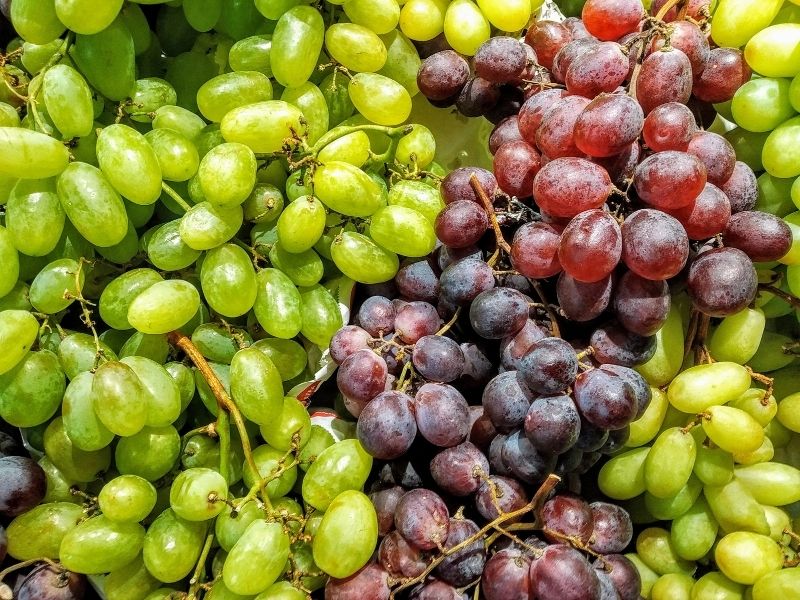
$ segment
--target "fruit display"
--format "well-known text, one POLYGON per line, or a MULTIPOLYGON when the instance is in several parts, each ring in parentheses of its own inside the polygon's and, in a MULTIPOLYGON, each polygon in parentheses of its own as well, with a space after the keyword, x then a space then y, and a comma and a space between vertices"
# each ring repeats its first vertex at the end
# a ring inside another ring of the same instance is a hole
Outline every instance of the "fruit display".
POLYGON ((800 321, 800 7, 795 0, 475 0, 336 0, 312 4, 290 0, 0 0, 0 534, 0 598, 52 600, 300 600, 304 599, 681 600, 800 598, 800 321))

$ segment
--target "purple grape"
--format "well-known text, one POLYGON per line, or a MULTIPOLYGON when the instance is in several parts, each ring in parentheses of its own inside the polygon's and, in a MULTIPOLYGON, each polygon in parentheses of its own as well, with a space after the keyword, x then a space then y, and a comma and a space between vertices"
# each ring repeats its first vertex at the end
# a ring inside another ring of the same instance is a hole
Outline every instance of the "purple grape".
POLYGON ((421 260, 402 266, 395 277, 395 282, 400 293, 403 297, 409 300, 423 301, 431 303, 436 301, 440 291, 439 281, 430 264, 427 260, 421 260))
POLYGON ((349 600, 356 598, 367 600, 388 600, 391 592, 388 582, 389 575, 383 567, 374 563, 369 563, 354 574, 345 579, 338 579, 330 578, 325 587, 325 600, 349 600))
POLYGON ((346 325, 337 331, 332 338, 330 344, 330 350, 331 356, 337 364, 341 364, 351 355, 360 350, 368 349, 371 338, 370 334, 362 328, 355 325, 346 325))
POLYGON ((582 554, 570 546, 558 544, 546 548, 541 557, 531 563, 530 576, 534 597, 539 598, 550 598, 562 600, 600 600, 600 584, 593 568, 582 554))
POLYGON ((481 591, 487 600, 530 600, 532 596, 528 574, 531 561, 530 557, 518 550, 510 549, 503 549, 493 555, 486 563, 481 580, 481 591))
POLYGON ((392 531, 381 541, 378 551, 378 561, 391 577, 397 579, 408 577, 415 577, 421 574, 426 567, 427 563, 421 550, 413 546, 397 531, 392 531))
POLYGON ((516 334, 523 328, 528 319, 529 308, 528 301, 524 295, 518 291, 508 288, 494 288, 479 294, 471 304, 469 313, 471 325, 477 334, 486 339, 499 339, 516 334))
POLYGON ((372 336, 379 337, 383 334, 391 333, 394 329, 395 311, 394 303, 387 298, 378 296, 374 296, 366 299, 362 304, 358 311, 356 318, 358 324, 372 336))
MULTIPOLYGON (((439 578, 456 587, 465 586, 480 577, 486 561, 486 554, 483 539, 479 538, 462 549, 446 557, 435 569, 435 573, 439 578)), ((460 518, 450 518, 448 535, 444 547, 448 550, 460 544, 472 536, 478 533, 479 529, 478 525, 472 520, 460 518)))
POLYGON ((654 336, 644 337, 628 331, 614 321, 595 330, 590 339, 590 343, 594 350, 593 358, 602 364, 614 364, 622 366, 632 367, 645 363, 656 353, 656 341, 654 336))
POLYGON ((421 550, 430 550, 443 545, 446 541, 449 529, 449 515, 447 507, 441 497, 431 490, 419 488, 411 490, 405 494, 398 503, 395 513, 395 526, 402 536, 410 543, 421 550))
POLYGON ((584 543, 588 542, 594 528, 593 514, 588 503, 579 497, 568 495, 557 495, 546 502, 542 508, 541 516, 544 536, 552 543, 563 543, 565 537, 575 538, 584 543))
POLYGON ((375 508, 378 518, 379 530, 379 534, 383 536, 389 533, 394 527, 394 515, 397 504, 406 491, 401 486, 393 486, 371 493, 369 496, 375 508))
POLYGON ((0 480, 2 484, 0 488, 0 514, 7 517, 14 517, 26 512, 41 502, 46 492, 46 479, 44 470, 31 458, 16 456, 5 456, 0 459, 0 480))
POLYGON ((532 403, 525 418, 524 425, 525 434, 536 449, 547 454, 561 454, 574 446, 579 437, 581 429, 581 422, 579 414, 574 402, 569 396, 562 395, 539 398, 532 403))
POLYGON ((423 336, 435 334, 441 326, 442 322, 435 307, 427 302, 417 301, 413 301, 407 303, 397 310, 395 321, 395 330, 400 339, 409 344, 413 344, 423 336))
POLYGON ((367 402, 382 392, 385 388, 388 369, 386 362, 381 357, 371 350, 359 350, 346 358, 337 371, 337 385, 340 391, 347 397, 356 401, 367 402))
POLYGON ((603 560, 596 560, 594 568, 598 570, 610 567, 606 572, 613 584, 619 596, 620 600, 639 600, 641 591, 641 577, 635 565, 626 557, 620 554, 610 554, 603 557, 603 560))
POLYGON ((527 483, 536 484, 544 480, 553 470, 556 464, 556 457, 539 452, 521 431, 516 431, 507 437, 502 450, 502 460, 509 467, 516 478, 527 483))
POLYGON ((598 501, 589 505, 593 518, 593 529, 589 546, 594 551, 601 554, 611 554, 623 552, 630 543, 633 535, 633 525, 628 512, 616 505, 598 501))
POLYGON ((34 568, 18 585, 14 598, 18 600, 83 600, 86 590, 86 576, 43 564, 34 568))
POLYGON ((501 343, 501 363, 506 369, 513 370, 519 370, 521 365, 521 360, 530 350, 536 342, 548 337, 548 333, 539 324, 529 318, 524 327, 517 333, 513 336, 504 339, 501 343))
POLYGON ((486 386, 483 392, 482 401, 485 413, 498 431, 508 433, 522 426, 524 422, 534 396, 525 384, 520 373, 513 371, 509 371, 500 374, 493 378, 486 386))
POLYGON ((438 383, 427 383, 420 387, 414 398, 414 410, 419 433, 429 442, 439 447, 449 447, 457 445, 466 440, 470 427, 469 409, 466 400, 456 389, 449 385, 438 383))
POLYGON ((530 500, 521 484, 514 479, 497 475, 491 475, 481 486, 478 490, 475 497, 476 508, 483 518, 489 521, 496 519, 499 515, 516 511, 526 506, 530 500))
POLYGON ((583 417, 595 426, 603 429, 614 430, 622 429, 630 423, 636 415, 637 405, 634 390, 623 378, 611 372, 600 369, 593 369, 580 374, 575 382, 574 395, 577 407, 583 417))
POLYGON ((430 462, 430 472, 435 482, 444 492, 456 496, 465 496, 476 492, 484 478, 489 475, 490 467, 489 462, 485 455, 472 442, 465 442, 456 446, 440 451, 430 462))
POLYGON ((471 303, 481 292, 491 289, 496 285, 492 268, 481 259, 467 258, 450 265, 443 271, 439 281, 442 297, 459 307, 471 303))
POLYGON ((368 402, 359 415, 356 429, 358 438, 365 450, 375 458, 387 460, 399 457, 406 453, 410 448, 416 436, 417 430, 415 418, 412 411, 413 399, 406 394, 398 391, 384 391, 368 402))
POLYGON ((549 337, 535 343, 526 355, 519 361, 520 371, 527 386, 534 392, 542 394, 553 394, 562 392, 568 388, 574 381, 578 371, 578 363, 575 351, 569 343, 562 339, 554 337, 549 337))
POLYGON ((622 378, 625 381, 633 388, 636 399, 636 414, 634 420, 642 416, 649 405, 652 398, 652 391, 648 383, 639 373, 632 369, 616 365, 607 364, 600 367, 603 370, 611 372, 622 378))
POLYGON ((431 335, 420 338, 415 344, 412 355, 412 361, 418 373, 428 381, 447 383, 454 381, 462 375, 464 368, 464 356, 458 344, 450 338, 437 335, 431 335))

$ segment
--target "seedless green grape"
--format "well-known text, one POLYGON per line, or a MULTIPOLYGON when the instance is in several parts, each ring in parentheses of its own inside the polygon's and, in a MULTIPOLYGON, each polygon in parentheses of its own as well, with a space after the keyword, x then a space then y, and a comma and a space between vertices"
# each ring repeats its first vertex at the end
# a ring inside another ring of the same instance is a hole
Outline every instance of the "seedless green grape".
POLYGON ((747 44, 745 48, 745 57, 749 65, 757 72, 767 77, 793 77, 800 72, 800 23, 782 23, 765 28, 754 35, 747 44))
POLYGON ((77 522, 84 516, 82 506, 64 501, 42 504, 15 518, 7 527, 8 545, 8 554, 18 560, 27 560, 45 557, 58 560, 61 542, 65 535, 76 526, 77 522))
POLYGON ((70 50, 70 55, 90 85, 96 89, 109 100, 117 102, 133 95, 135 84, 135 59, 133 39, 122 17, 117 17, 110 25, 97 33, 90 35, 77 34, 74 46, 70 50))
POLYGON ((236 353, 231 362, 231 393, 239 408, 248 419, 259 424, 264 424, 277 421, 283 406, 283 387, 280 373, 270 358, 263 352, 255 348, 246 348, 236 353))
POLYGON ((322 16, 317 9, 309 6, 295 6, 280 15, 273 34, 273 43, 270 55, 270 64, 275 79, 284 87, 296 87, 306 82, 311 76, 316 66, 317 58, 322 48, 325 28, 322 16))
POLYGON ((410 116, 412 105, 411 98, 408 91, 400 84, 385 76, 374 73, 357 73, 350 81, 348 88, 351 99, 357 110, 365 117, 375 123, 382 125, 397 125, 405 121, 410 116))
POLYGON ((190 208, 180 220, 179 227, 181 240, 190 248, 198 251, 212 249, 229 240, 234 236, 241 226, 243 217, 243 209, 240 205, 228 206, 218 206, 205 201, 190 208))
POLYGON ((482 43, 489 39, 491 30, 490 25, 480 8, 470 0, 454 0, 448 7, 446 11, 443 26, 445 35, 449 44, 458 52, 467 56, 473 56, 482 43))
POLYGON ((250 258, 244 250, 238 246, 231 244, 225 244, 207 252, 200 271, 200 280, 204 296, 210 307, 215 311, 226 317, 236 317, 247 313, 254 305, 257 293, 256 275, 250 258))
POLYGON ((348 69, 359 72, 371 73, 377 71, 383 67, 387 58, 387 51, 382 41, 375 32, 364 26, 354 23, 337 23, 330 26, 325 33, 325 42, 326 48, 330 55, 348 69))
POLYGON ((270 100, 233 109, 224 116, 220 124, 222 133, 226 141, 242 143, 257 153, 271 153, 280 151, 286 140, 292 138, 293 132, 299 134, 303 129, 301 122, 303 116, 301 111, 295 107, 281 100, 270 100))
POLYGON ((259 323, 268 334, 278 338, 291 339, 299 333, 302 327, 303 305, 300 294, 292 281, 282 272, 276 269, 263 269, 256 275, 257 291, 254 307, 254 313, 259 323))
POLYGON ((87 136, 92 131, 94 113, 91 92, 82 76, 74 69, 68 65, 58 64, 47 70, 43 77, 42 90, 45 106, 50 117, 65 139, 87 136))
POLYGON ((228 494, 227 483, 220 473, 206 468, 192 468, 181 472, 172 483, 170 490, 170 505, 177 516, 190 521, 204 521, 216 517, 226 505, 220 499, 226 499, 228 494))
POLYGON ((259 71, 237 71, 220 75, 211 79, 202 85, 198 91, 197 96, 198 107, 205 118, 213 122, 219 122, 230 110, 242 106, 272 99, 272 85, 268 77, 259 71))
POLYGON ((258 71, 269 77, 272 76, 271 59, 272 35, 265 34, 253 36, 242 39, 236 42, 231 48, 228 55, 229 66, 235 71, 258 71))
POLYGON ((389 280, 396 274, 399 267, 399 260, 396 254, 380 246, 370 238, 358 233, 345 231, 335 238, 331 246, 331 255, 335 264, 347 277, 362 283, 378 283, 389 280))
POLYGON ((145 139, 151 146, 156 154, 163 178, 169 181, 185 181, 192 177, 198 170, 200 159, 195 145, 186 137, 180 133, 170 129, 160 128, 151 131, 145 134, 145 139))
POLYGON ((114 438, 114 434, 101 422, 94 409, 94 400, 92 394, 92 385, 94 374, 88 371, 79 373, 71 380, 64 393, 62 411, 64 428, 67 435, 74 445, 81 450, 88 451, 96 451, 108 446, 114 438))
POLYGON ((314 191, 317 198, 330 209, 348 216, 368 217, 386 204, 386 198, 382 189, 362 170, 346 162, 332 161, 317 168, 314 174, 314 191))
POLYGON ((251 523, 233 547, 225 560, 222 575, 224 583, 232 592, 243 595, 253 595, 262 592, 275 582, 282 571, 289 556, 289 539, 280 524, 259 519, 251 523))
POLYGON ((18 127, 0 127, 0 146, 7 148, 14 148, 14 152, 3 152, 0 156, 0 175, 4 175, 22 179, 38 179, 56 176, 66 169, 69 161, 69 152, 65 146, 50 136, 41 133, 18 127))
POLYGON ((444 31, 444 20, 447 4, 441 0, 408 0, 401 8, 399 23, 402 32, 411 39, 417 41, 429 41, 444 31))
POLYGON ((107 482, 100 491, 98 498, 98 504, 103 514, 109 519, 116 522, 140 522, 151 512, 157 500, 156 491, 152 484, 144 479, 135 475, 120 475, 107 482))
MULTIPOLYGON (((65 215, 58 198, 54 177, 46 179, 19 180, 11 192, 6 205, 6 227, 11 240, 16 248, 29 256, 44 256, 53 250, 57 244, 64 226, 65 215)), ((0 285, 0 292, 4 291, 0 285)))
POLYGON ((313 540, 313 559, 323 571, 334 577, 343 578, 350 576, 367 563, 377 543, 378 531, 377 515, 370 499, 360 491, 348 490, 342 492, 335 497, 328 507, 313 540))
POLYGON ((17 427, 32 427, 44 423, 54 415, 58 409, 66 387, 65 376, 56 354, 48 350, 41 350, 27 354, 16 368, 7 373, 0 375, 0 418, 17 427))
POLYGON ((200 299, 197 289, 188 282, 180 280, 170 280, 158 282, 144 290, 134 299, 129 308, 127 318, 131 325, 140 332, 153 334, 164 333, 180 328, 188 322, 196 313, 199 307, 200 299))
POLYGON ((167 583, 172 583, 178 581, 190 573, 194 567, 202 548, 207 526, 205 522, 196 522, 188 521, 177 516, 172 509, 168 508, 155 519, 146 532, 143 542, 143 560, 149 572, 158 580, 167 583))

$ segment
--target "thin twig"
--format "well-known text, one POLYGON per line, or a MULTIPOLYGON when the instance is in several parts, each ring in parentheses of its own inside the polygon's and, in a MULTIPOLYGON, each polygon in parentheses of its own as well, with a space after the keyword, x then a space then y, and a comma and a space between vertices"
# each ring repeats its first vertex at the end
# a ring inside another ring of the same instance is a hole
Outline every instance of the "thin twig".
POLYGON ((448 332, 451 328, 457 321, 462 311, 462 307, 458 307, 449 321, 438 330, 435 335, 439 336, 443 335, 448 332))
POLYGON ((174 201, 185 211, 187 212, 191 209, 191 205, 187 202, 170 186, 165 182, 162 181, 162 190, 174 201))
POLYGON ((474 171, 470 176, 469 182, 475 194, 481 202, 486 212, 495 235, 497 246, 507 253, 511 253, 511 248, 505 239, 497 219, 496 213, 491 201, 482 187, 474 171))
POLYGON ((549 303, 541 287, 540 282, 534 279, 527 279, 536 292, 547 313, 549 319, 551 323, 552 335, 555 337, 561 337, 561 334, 557 319, 557 315, 549 303))
POLYGON ((800 299, 792 294, 788 293, 773 285, 765 284, 759 284, 759 289, 770 293, 791 305, 793 308, 800 309, 800 299))

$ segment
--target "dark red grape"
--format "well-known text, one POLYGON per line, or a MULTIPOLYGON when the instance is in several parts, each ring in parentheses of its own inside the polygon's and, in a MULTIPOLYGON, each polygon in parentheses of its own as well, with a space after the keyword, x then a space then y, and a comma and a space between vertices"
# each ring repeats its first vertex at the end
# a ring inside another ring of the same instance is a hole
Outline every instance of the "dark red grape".
POLYGON ((616 364, 622 366, 632 367, 648 361, 654 354, 656 350, 656 342, 653 336, 648 337, 629 332, 616 322, 612 322, 595 330, 590 338, 590 342, 594 351, 593 356, 595 360, 602 364, 616 364))
POLYGON ((568 69, 575 60, 599 42, 593 38, 575 38, 573 33, 573 40, 563 45, 555 55, 553 59, 552 74, 554 80, 560 83, 564 83, 568 69))
POLYGON ((444 50, 431 55, 422 62, 417 75, 417 84, 423 95, 432 100, 445 100, 459 93, 467 81, 470 75, 470 67, 464 58, 452 50, 444 50))
POLYGON ((575 448, 579 449, 587 455, 592 453, 598 450, 604 446, 609 436, 608 430, 603 429, 595 426, 589 422, 582 418, 580 432, 575 448))
POLYGON ((450 172, 442 181, 440 188, 443 200, 447 204, 462 200, 469 200, 477 203, 482 206, 481 200, 476 195, 470 183, 470 178, 474 174, 489 199, 493 199, 497 190, 497 183, 493 173, 485 169, 477 167, 460 167, 450 172))
POLYGON ((689 238, 693 240, 706 240, 722 232, 725 228, 731 216, 731 208, 729 199, 721 190, 711 183, 707 183, 703 190, 694 202, 682 208, 666 211, 682 224, 689 238))
POLYGON ((758 211, 743 211, 732 216, 727 224, 722 237, 724 244, 730 247, 737 248, 747 254, 753 262, 767 262, 779 260, 788 252, 792 244, 792 231, 783 219, 769 213, 758 211))
POLYGON ((488 452, 489 447, 492 441, 498 434, 494 426, 485 414, 482 406, 475 406, 473 405, 469 407, 470 412, 471 428, 468 436, 468 440, 484 452, 488 452))
POLYGON ((392 531, 381 541, 378 551, 378 562, 388 573, 392 577, 396 579, 418 576, 426 569, 427 563, 421 550, 408 543, 398 531, 392 531))
POLYGON ((457 342, 449 338, 442 336, 433 335, 420 338, 415 345, 412 354, 412 361, 418 373, 428 381, 448 383, 458 379, 464 371, 464 357, 457 342))
POLYGON ((533 344, 528 353, 522 357, 519 364, 520 372, 525 383, 531 391, 541 394, 553 394, 562 392, 568 388, 574 381, 578 371, 578 363, 575 352, 571 345, 563 339, 555 337, 547 337, 533 344))
POLYGON ((615 217, 600 209, 592 209, 576 215, 562 233, 559 248, 559 261, 564 271, 579 281, 590 283, 602 280, 609 276, 618 264, 622 254, 622 236, 620 227, 615 217))
POLYGON ((575 496, 559 494, 548 500, 542 508, 541 515, 543 533, 546 539, 553 543, 563 543, 566 538, 575 538, 585 545, 589 540, 594 528, 593 513, 588 503, 582 499, 575 496))
MULTIPOLYGON (((705 35, 697 24, 687 20, 675 21, 671 26, 672 31, 669 37, 669 45, 685 53, 690 62, 693 76, 695 79, 703 72, 707 65, 710 57, 710 48, 708 40, 705 35)), ((653 51, 661 50, 666 44, 666 39, 657 37, 650 46, 653 51)))
POLYGON ((399 457, 407 452, 413 442, 417 432, 416 422, 412 409, 413 399, 406 394, 398 391, 384 391, 368 402, 359 415, 356 429, 358 438, 365 450, 375 457, 380 459, 387 460, 399 457))
POLYGON ((617 286, 614 297, 614 310, 619 321, 627 330, 642 336, 652 336, 659 330, 666 320, 670 309, 670 294, 668 286, 665 281, 656 281, 643 278, 632 271, 628 271, 622 277, 617 286))
POLYGON ((548 474, 552 472, 556 465, 556 456, 545 454, 536 449, 522 431, 518 430, 508 436, 505 441, 501 453, 503 462, 508 466, 516 479, 531 484, 537 484, 544 480, 548 474))
POLYGON ((395 307, 391 300, 387 298, 378 296, 373 296, 366 299, 360 307, 356 316, 359 325, 371 335, 376 337, 380 337, 381 333, 388 333, 394 330, 395 307))
POLYGON ((490 468, 488 460, 484 454, 471 442, 465 442, 456 446, 441 451, 431 460, 430 471, 434 480, 441 489, 447 493, 456 496, 466 496, 475 492, 479 488, 482 481, 489 473, 490 468))
POLYGON ((379 533, 382 536, 387 535, 394 527, 394 515, 397 504, 406 491, 401 486, 394 486, 371 493, 369 496, 375 508, 378 517, 379 533))
POLYGON ((468 258, 452 264, 443 271, 439 281, 441 296, 457 306, 467 305, 482 292, 495 287, 494 273, 491 267, 482 260, 468 258))
POLYGON ((640 574, 638 570, 631 560, 620 554, 610 554, 603 557, 603 560, 596 561, 595 568, 599 570, 603 568, 611 580, 618 594, 620 600, 639 600, 642 586, 640 574), (610 566, 610 570, 606 569, 610 566))
POLYGON ((601 158, 594 157, 592 161, 604 168, 608 173, 611 179, 614 184, 623 188, 627 188, 642 155, 642 149, 638 142, 634 142, 626 147, 618 154, 614 156, 601 158))
POLYGON ((713 103, 722 103, 732 99, 736 91, 751 78, 752 72, 745 60, 741 50, 734 48, 715 48, 710 51, 706 67, 694 83, 693 94, 702 101, 713 103))
POLYGON ((474 331, 480 336, 486 339, 500 339, 515 334, 524 326, 527 321, 529 310, 527 298, 519 291, 509 288, 494 288, 480 293, 471 304, 469 314, 470 322, 474 331))
POLYGON ((633 534, 633 527, 631 519, 627 511, 617 505, 598 501, 589 505, 593 519, 593 525, 589 547, 596 552, 602 554, 611 554, 623 552, 631 542, 633 534))
POLYGON ((642 277, 655 280, 666 280, 680 273, 686 263, 689 251, 688 238, 685 230, 678 220, 658 210, 644 209, 633 212, 622 225, 622 259, 627 267, 642 277))
POLYGON ((442 271, 452 264, 470 258, 481 260, 483 259, 483 254, 481 250, 475 246, 471 246, 466 248, 450 248, 441 244, 433 251, 436 259, 436 264, 439 268, 442 271))
POLYGON ((696 199, 705 187, 707 180, 705 165, 696 157, 685 152, 665 151, 648 156, 636 169, 633 182, 637 193, 644 202, 656 208, 664 210, 672 210, 686 206, 696 199))
POLYGON ((496 125, 504 119, 513 115, 518 114, 520 108, 525 99, 524 91, 514 85, 507 84, 499 86, 499 90, 500 94, 497 103, 486 112, 484 116, 487 120, 496 125))
POLYGON ((414 301, 415 300, 430 302, 436 302, 439 292, 439 282, 437 276, 428 260, 417 260, 417 261, 406 264, 401 267, 395 277, 395 282, 399 292, 405 299, 414 301))
POLYGON ((600 365, 600 369, 613 373, 620 377, 632 387, 636 400, 637 409, 635 419, 640 418, 649 405, 652 398, 652 391, 646 380, 636 371, 628 367, 611 364, 600 365))
POLYGON ((456 389, 449 385, 438 383, 427 383, 420 387, 414 398, 414 410, 419 433, 430 443, 440 447, 449 447, 457 445, 466 440, 470 427, 469 409, 466 400, 456 389))
POLYGON ((705 314, 714 317, 724 317, 741 311, 753 301, 757 292, 758 282, 756 271, 749 256, 737 248, 726 247, 709 250, 698 256, 690 266, 687 291, 695 307, 705 314))
POLYGON ((492 473, 498 475, 509 477, 513 475, 509 467, 503 462, 502 455, 502 450, 508 436, 499 432, 491 441, 488 450, 488 457, 492 473))
POLYGON ((497 36, 489 39, 479 47, 474 57, 474 68, 478 76, 494 83, 502 84, 517 80, 525 69, 527 64, 527 55, 523 46, 517 39, 505 36, 497 36))
POLYGON ((404 342, 412 344, 425 335, 433 335, 441 326, 442 322, 435 307, 427 302, 415 301, 406 304, 396 311, 395 330, 397 334, 404 342))
POLYGON ((494 155, 503 144, 516 141, 522 141, 523 139, 519 129, 519 120, 517 115, 513 115, 503 120, 495 126, 489 138, 488 143, 490 152, 494 155))
POLYGON ((443 244, 453 248, 464 248, 473 245, 483 236, 489 225, 489 220, 485 210, 482 206, 470 201, 459 201, 446 205, 437 217, 435 225, 436 234, 443 244))
POLYGON ((592 283, 583 283, 576 280, 564 272, 559 278, 556 287, 558 303, 566 317, 574 321, 583 322, 591 320, 599 316, 609 305, 613 288, 613 281, 611 275, 602 280, 592 283))
POLYGON ((467 117, 477 117, 485 115, 497 105, 501 97, 501 91, 497 85, 480 77, 473 77, 463 87, 455 102, 458 110, 461 114, 467 117))
POLYGON ((86 590, 86 576, 64 570, 58 567, 43 564, 34 568, 29 574, 25 576, 15 593, 14 598, 18 600, 83 600, 86 590))
POLYGON ((638 78, 636 82, 636 97, 643 109, 645 114, 649 114, 652 110, 661 105, 670 102, 686 103, 690 98, 692 91, 692 68, 689 59, 682 51, 672 48, 666 48, 649 55, 642 63, 638 78))
POLYGON ((707 181, 715 185, 721 185, 732 176, 736 160, 735 150, 728 140, 716 133, 705 131, 698 131, 692 138, 686 151, 690 154, 695 156, 705 165, 707 174, 707 181))
POLYGON ((389 575, 383 567, 374 563, 369 563, 354 574, 345 579, 338 579, 330 578, 325 587, 325 600, 350 600, 355 597, 364 600, 388 600, 391 591, 388 583, 389 575))
POLYGON ((526 386, 520 373, 513 371, 509 371, 496 375, 486 386, 482 395, 482 401, 484 412, 498 431, 505 433, 510 432, 522 426, 534 397, 530 389, 526 386))
POLYGON ((342 393, 349 398, 364 402, 371 400, 385 389, 386 379, 388 372, 387 364, 381 357, 371 350, 361 349, 346 358, 337 371, 337 385, 342 393))
POLYGON ((528 576, 531 558, 521 551, 513 549, 503 549, 494 554, 486 563, 481 580, 481 591, 486 600, 529 600, 532 596, 530 588, 530 580, 528 576))
POLYGON ((637 408, 636 398, 633 388, 622 378, 613 373, 600 369, 593 369, 580 374, 576 380, 574 391, 574 395, 577 407, 585 419, 597 427, 610 430, 620 429, 628 425, 634 418, 637 408))
POLYGON ((539 398, 531 404, 524 423, 525 434, 537 450, 550 454, 561 454, 574 446, 579 436, 581 424, 577 409, 572 399, 565 395, 559 395, 539 398))
POLYGON ((523 198, 531 195, 533 181, 541 166, 541 157, 538 151, 524 140, 506 142, 495 153, 493 163, 494 172, 500 189, 509 195, 523 198))
POLYGON ((561 48, 572 40, 572 35, 568 29, 562 24, 556 21, 546 20, 534 21, 532 26, 528 29, 525 36, 525 41, 535 50, 539 64, 549 70, 552 69, 554 57, 561 48))
POLYGON ((567 89, 571 94, 576 94, 592 99, 600 94, 614 92, 625 80, 629 71, 629 61, 621 46, 615 42, 608 41, 595 44, 573 60, 565 74, 565 81, 567 89))
POLYGON ((7 517, 14 517, 26 512, 41 502, 45 495, 46 489, 46 479, 44 470, 31 458, 18 456, 5 456, 0 459, 0 501, 0 514, 7 517))
POLYGON ((636 140, 641 132, 644 124, 644 115, 638 103, 628 95, 601 95, 590 102, 579 116, 576 122, 574 132, 575 143, 579 150, 593 157, 608 157, 617 155, 636 140))
POLYGON ((586 28, 581 18, 575 17, 569 17, 563 21, 563 25, 568 29, 575 40, 584 39, 597 40, 597 38, 590 33, 586 28))
POLYGON ((535 201, 544 212, 555 217, 573 217, 584 211, 601 207, 612 192, 613 186, 607 171, 600 166, 582 158, 566 157, 553 160, 544 165, 534 179, 533 192, 535 201))
POLYGON ((466 593, 461 593, 454 587, 443 581, 437 580, 432 580, 426 583, 413 588, 409 596, 409 600, 467 600, 468 597, 466 593))
POLYGON ((529 500, 525 490, 520 483, 513 479, 492 474, 481 486, 478 490, 475 497, 476 508, 483 518, 489 521, 496 519, 499 515, 516 511, 526 506, 529 500))
POLYGON ((668 150, 685 151, 697 129, 694 117, 690 109, 684 104, 676 102, 668 102, 653 109, 645 118, 642 131, 644 140, 648 147, 656 152, 660 152, 668 150))
POLYGON ((457 382, 461 388, 465 388, 469 390, 480 389, 488 382, 492 375, 493 365, 484 352, 474 343, 469 342, 460 344, 465 360, 464 372, 458 382, 457 382))
POLYGON ((553 88, 540 91, 532 95, 524 102, 519 111, 517 124, 521 135, 529 144, 536 144, 536 132, 541 124, 544 116, 556 103, 566 96, 567 92, 559 88, 553 88))
POLYGON ((646 15, 644 8, 639 0, 588 0, 584 5, 581 16, 584 24, 589 33, 602 40, 616 40, 638 29, 639 24, 646 15))
POLYGON ((537 598, 550 598, 562 600, 600 600, 600 583, 594 570, 582 554, 570 546, 558 544, 550 546, 544 550, 542 556, 532 562, 530 569, 530 577, 533 594, 537 598))
POLYGON ((407 492, 398 503, 395 514, 395 526, 402 536, 410 543, 422 550, 430 550, 443 545, 446 541, 449 529, 449 515, 447 507, 439 495, 432 491, 427 489, 418 488, 407 492))
POLYGON ((732 176, 719 187, 727 196, 730 201, 731 211, 733 214, 754 209, 758 198, 758 188, 757 179, 752 169, 746 164, 737 160, 732 176))
POLYGON ((538 279, 549 277, 557 274, 562 271, 558 255, 558 251, 561 237, 559 228, 543 222, 532 222, 525 224, 516 231, 511 246, 511 262, 515 269, 527 277, 538 279))
POLYGON ((574 137, 575 124, 580 114, 591 101, 581 96, 566 96, 553 105, 543 116, 541 124, 536 133, 536 144, 540 151, 550 159, 554 159, 562 157, 578 157, 583 156, 583 152, 577 147, 574 137))
POLYGON ((549 333, 534 321, 529 319, 526 324, 518 333, 511 337, 504 339, 501 343, 501 363, 506 369, 513 370, 519 370, 521 359, 528 353, 535 343, 549 336, 549 333))
MULTIPOLYGON (((438 565, 434 571, 437 577, 454 586, 459 587, 465 586, 480 577, 486 561, 486 552, 484 548, 483 539, 479 538, 465 547, 449 555, 438 565)), ((451 518, 447 539, 444 545, 445 549, 450 550, 479 532, 479 526, 472 520, 461 518, 451 518)))

